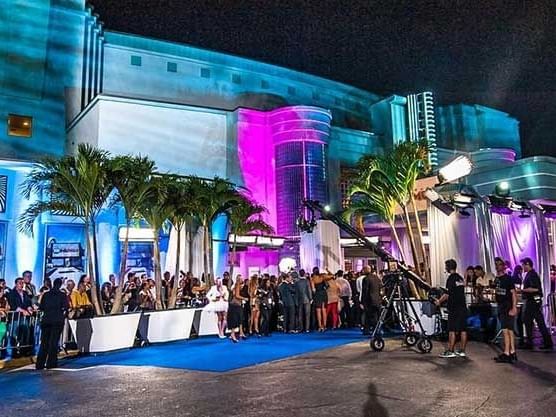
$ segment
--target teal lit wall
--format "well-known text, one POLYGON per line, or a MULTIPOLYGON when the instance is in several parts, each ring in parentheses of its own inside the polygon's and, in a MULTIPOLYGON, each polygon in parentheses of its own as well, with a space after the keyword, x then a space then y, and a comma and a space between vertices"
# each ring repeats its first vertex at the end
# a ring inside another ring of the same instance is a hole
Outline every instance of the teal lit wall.
POLYGON ((438 147, 453 149, 470 152, 485 148, 506 148, 513 149, 518 159, 521 155, 521 149, 519 131, 519 122, 508 114, 492 108, 478 105, 457 104, 446 106, 437 107, 436 119, 437 123, 437 143, 438 147))
POLYGON ((0 157, 19 159, 34 159, 45 154, 60 155, 64 154, 66 97, 73 87, 77 89, 79 68, 82 51, 83 20, 85 15, 83 1, 79 0, 3 0, 0 12, 0 157), (7 120, 8 114, 31 116, 33 125, 32 137, 28 138, 7 135, 7 120))

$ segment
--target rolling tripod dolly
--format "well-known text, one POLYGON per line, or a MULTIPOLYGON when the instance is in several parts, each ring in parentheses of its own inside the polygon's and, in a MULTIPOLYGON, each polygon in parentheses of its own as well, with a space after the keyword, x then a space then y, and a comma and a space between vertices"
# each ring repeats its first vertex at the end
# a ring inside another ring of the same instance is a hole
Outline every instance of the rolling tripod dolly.
POLYGON ((390 290, 386 305, 382 307, 378 321, 371 335, 370 346, 374 351, 382 351, 386 345, 381 335, 382 331, 388 312, 392 310, 396 313, 397 319, 402 329, 404 343, 409 346, 416 346, 419 351, 423 353, 427 353, 431 352, 433 346, 430 336, 427 335, 415 308, 409 297, 406 280, 401 273, 393 273, 385 276, 385 287, 390 290))

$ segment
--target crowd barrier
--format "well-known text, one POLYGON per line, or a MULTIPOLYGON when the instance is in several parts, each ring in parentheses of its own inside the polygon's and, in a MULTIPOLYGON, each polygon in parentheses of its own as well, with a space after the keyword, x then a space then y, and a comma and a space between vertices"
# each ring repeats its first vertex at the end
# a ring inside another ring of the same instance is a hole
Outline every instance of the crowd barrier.
POLYGON ((10 356, 12 357, 33 356, 37 343, 40 339, 40 317, 39 313, 34 313, 30 315, 25 315, 20 312, 12 312, 10 311, 0 318, 0 357, 10 356))

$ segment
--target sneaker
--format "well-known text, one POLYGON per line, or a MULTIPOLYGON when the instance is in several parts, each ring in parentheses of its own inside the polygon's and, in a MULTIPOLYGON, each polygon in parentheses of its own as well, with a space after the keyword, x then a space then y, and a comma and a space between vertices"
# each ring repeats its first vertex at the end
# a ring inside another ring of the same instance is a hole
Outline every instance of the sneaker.
POLYGON ((460 357, 465 358, 467 357, 466 352, 462 350, 457 350, 456 349, 455 354, 460 357))
POLYGON ((458 356, 455 352, 448 350, 445 351, 439 355, 439 357, 444 358, 454 358, 458 356))

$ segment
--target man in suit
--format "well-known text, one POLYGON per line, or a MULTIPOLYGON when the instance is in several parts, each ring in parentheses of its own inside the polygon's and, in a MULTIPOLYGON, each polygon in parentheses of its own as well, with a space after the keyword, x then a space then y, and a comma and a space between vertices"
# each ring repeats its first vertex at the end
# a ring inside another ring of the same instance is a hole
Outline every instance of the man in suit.
POLYGON ((376 273, 372 273, 370 266, 365 266, 363 270, 365 277, 362 282, 361 299, 361 308, 363 309, 365 321, 364 326, 364 334, 370 334, 372 328, 376 326, 380 312, 381 303, 382 301, 381 292, 382 282, 380 278, 376 273))
POLYGON ((295 290, 297 301, 297 316, 298 322, 297 326, 298 330, 308 332, 310 331, 311 317, 311 311, 312 293, 310 281, 307 279, 305 271, 302 268, 299 272, 299 276, 295 283, 295 290))
POLYGON ((42 297, 39 307, 43 314, 41 322, 41 338, 39 352, 37 356, 36 367, 37 370, 48 369, 57 367, 57 359, 60 336, 62 332, 67 311, 69 307, 67 297, 60 289, 62 285, 62 279, 57 277, 54 281, 52 290, 45 293, 42 297))

